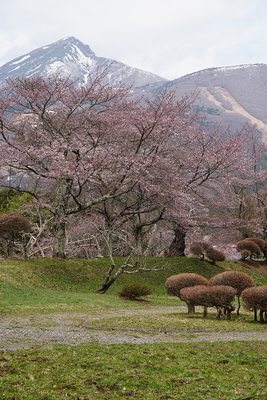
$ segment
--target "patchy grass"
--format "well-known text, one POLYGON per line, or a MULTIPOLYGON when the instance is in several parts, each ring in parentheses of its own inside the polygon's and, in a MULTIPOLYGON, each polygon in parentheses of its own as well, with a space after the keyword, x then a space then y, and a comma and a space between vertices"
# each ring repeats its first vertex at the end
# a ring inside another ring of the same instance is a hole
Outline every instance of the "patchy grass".
POLYGON ((189 315, 177 308, 177 312, 165 312, 153 314, 142 314, 141 308, 139 314, 133 315, 114 316, 114 314, 109 317, 107 313, 105 317, 90 322, 90 327, 115 328, 127 328, 138 329, 140 328, 150 330, 148 329, 165 330, 200 331, 204 330, 221 331, 266 331, 266 324, 262 324, 253 321, 253 314, 243 310, 240 316, 233 313, 231 320, 218 320, 216 317, 216 311, 213 309, 209 309, 209 314, 207 318, 203 318, 203 311, 199 306, 197 313, 193 315, 189 315))
POLYGON ((189 344, 164 344, 142 345, 123 344, 119 345, 106 345, 92 344, 84 346, 71 347, 65 346, 56 346, 51 349, 20 351, 1 354, 0 361, 0 385, 1 399, 32 400, 57 400, 66 398, 74 400, 131 399, 161 400, 165 399, 186 400, 231 400, 259 399, 263 400, 267 399, 266 376, 266 357, 267 343, 260 342, 197 343, 193 346, 189 344))
MULTIPOLYGON (((266 360, 267 342, 254 341, 236 342, 156 344, 135 345, 131 344, 109 345, 93 344, 80 346, 53 346, 49 349, 35 349, 0 353, 0 398, 11 400, 58 400, 66 398, 74 400, 152 399, 159 400, 171 399, 180 400, 214 400, 247 400, 267 398, 266 379, 267 375, 266 360)), ((206 261, 202 262, 192 258, 180 259, 149 259, 146 264, 152 266, 166 264, 167 270, 154 273, 146 273, 133 276, 125 274, 119 278, 106 294, 101 295, 94 292, 100 285, 110 262, 106 259, 94 260, 54 260, 48 259, 24 261, 8 260, 0 262, 0 312, 15 315, 32 314, 86 312, 90 317, 99 315, 100 319, 90 321, 91 326, 122 328, 139 328, 146 329, 148 333, 154 329, 179 329, 186 338, 194 338, 194 330, 218 330, 245 331, 266 329, 265 325, 253 322, 253 315, 243 310, 240 318, 233 312, 231 321, 215 320, 215 311, 210 310, 208 318, 204 319, 199 308, 196 315, 190 316, 177 308, 177 312, 143 314, 142 310, 152 310, 161 306, 174 306, 184 304, 175 297, 167 296, 165 292, 164 283, 168 276, 184 272, 195 272, 209 278, 219 272, 230 269, 243 271, 251 275, 258 285, 267 283, 266 265, 262 263, 237 263, 226 261, 215 266, 206 261), (142 302, 122 300, 117 294, 125 283, 139 282, 149 285, 155 293, 142 302), (128 309, 135 310, 138 315, 120 316, 119 312, 128 309)))

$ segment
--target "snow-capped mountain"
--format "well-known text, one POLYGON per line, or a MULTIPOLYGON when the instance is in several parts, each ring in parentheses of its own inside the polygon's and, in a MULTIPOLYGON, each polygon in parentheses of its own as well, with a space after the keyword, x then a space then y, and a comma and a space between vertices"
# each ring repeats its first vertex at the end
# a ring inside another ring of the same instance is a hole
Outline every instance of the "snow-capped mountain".
POLYGON ((114 60, 102 57, 97 57, 90 47, 73 37, 67 37, 54 43, 37 49, 13 60, 0 67, 0 83, 4 81, 7 77, 14 78, 18 76, 31 77, 39 75, 47 76, 54 73, 59 72, 63 75, 71 76, 77 78, 86 83, 89 73, 94 73, 97 69, 101 72, 108 68, 109 72, 108 77, 111 83, 115 85, 119 82, 125 83, 129 85, 133 84, 137 87, 156 82, 163 82, 167 80, 151 73, 134 68, 114 60))
POLYGON ((133 85, 133 90, 146 97, 152 97, 166 87, 176 91, 178 97, 195 93, 199 94, 194 107, 200 108, 206 117, 208 123, 219 123, 226 127, 230 126, 232 130, 239 129, 246 123, 256 126, 267 139, 267 64, 254 64, 233 66, 217 68, 211 68, 189 74, 171 81, 150 73, 124 64, 115 60, 96 56, 89 46, 72 37, 67 37, 49 45, 41 47, 11 61, 0 67, 0 85, 4 83, 7 77, 14 78, 18 76, 29 77, 40 75, 46 76, 59 72, 63 75, 67 75, 86 83, 88 78, 88 74, 92 74, 96 71, 103 71, 108 70, 107 78, 113 86, 123 82, 127 85, 133 85))

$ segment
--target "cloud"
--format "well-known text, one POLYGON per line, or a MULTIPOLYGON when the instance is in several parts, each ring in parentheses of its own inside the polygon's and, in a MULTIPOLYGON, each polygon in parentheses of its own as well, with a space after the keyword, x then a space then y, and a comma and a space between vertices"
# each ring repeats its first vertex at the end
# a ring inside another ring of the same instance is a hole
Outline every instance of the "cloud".
POLYGON ((8 56, 12 57, 12 53, 18 49, 20 52, 22 48, 28 46, 30 42, 29 38, 26 34, 18 32, 14 35, 9 35, 5 33, 0 33, 0 44, 1 42, 0 51, 0 58, 3 56, 8 56))
POLYGON ((14 0, 3 4, 1 12, 6 16, 1 23, 0 32, 1 47, 0 54, 0 64, 40 47, 58 40, 66 36, 73 36, 90 46, 96 55, 115 59, 135 67, 147 70, 170 79, 205 68, 246 63, 267 62, 267 51, 265 50, 267 38, 267 29, 266 25, 267 5, 266 0, 184 0, 134 0, 102 0, 101 2, 84 0, 14 0))

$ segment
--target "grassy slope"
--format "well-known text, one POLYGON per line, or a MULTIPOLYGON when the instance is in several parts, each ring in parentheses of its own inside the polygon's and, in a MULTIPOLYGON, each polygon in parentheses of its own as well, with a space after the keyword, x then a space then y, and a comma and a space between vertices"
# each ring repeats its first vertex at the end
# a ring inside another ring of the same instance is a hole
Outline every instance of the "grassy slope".
MULTIPOLYGON (((85 260, 72 259, 68 260, 45 259, 24 261, 20 260, 5 260, 0 262, 0 312, 40 312, 40 306, 48 311, 64 310, 64 306, 69 312, 70 308, 82 310, 89 307, 118 306, 118 300, 117 295, 123 284, 131 282, 141 282, 147 284, 153 288, 155 293, 156 304, 177 305, 177 298, 165 296, 164 282, 168 276, 185 272, 192 272, 200 274, 208 278, 227 269, 241 270, 251 275, 254 279, 257 285, 267 284, 267 267, 259 263, 249 264, 231 261, 227 261, 213 265, 207 261, 203 261, 193 258, 176 258, 170 259, 152 258, 147 261, 147 267, 165 265, 167 269, 162 271, 130 275, 122 274, 105 295, 101 295, 94 293, 100 285, 109 265, 109 259, 85 260)), ((122 260, 117 260, 118 264, 122 260)))

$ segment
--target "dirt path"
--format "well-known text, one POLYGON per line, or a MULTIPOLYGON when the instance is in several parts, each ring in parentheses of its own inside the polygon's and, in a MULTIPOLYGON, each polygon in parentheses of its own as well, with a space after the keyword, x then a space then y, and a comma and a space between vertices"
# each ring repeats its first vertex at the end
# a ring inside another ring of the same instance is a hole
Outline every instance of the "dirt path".
MULTIPOLYGON (((22 316, 7 316, 5 315, 0 317, 0 352, 20 349, 39 348, 47 348, 57 344, 79 345, 93 342, 105 344, 113 344, 130 343, 134 344, 153 343, 160 343, 193 342, 206 341, 210 342, 219 341, 262 340, 267 341, 267 331, 211 331, 213 330, 190 331, 155 329, 146 330, 148 329, 115 328, 111 327, 101 328, 90 326, 90 322, 101 318, 84 313, 33 315, 22 316)), ((158 308, 146 310, 128 310, 123 309, 108 313, 107 318, 123 315, 139 315, 176 312, 178 307, 158 307, 158 308)), ((101 319, 106 318, 102 314, 101 319)))

